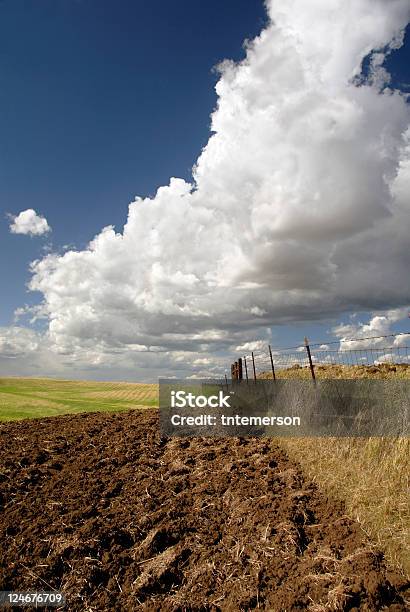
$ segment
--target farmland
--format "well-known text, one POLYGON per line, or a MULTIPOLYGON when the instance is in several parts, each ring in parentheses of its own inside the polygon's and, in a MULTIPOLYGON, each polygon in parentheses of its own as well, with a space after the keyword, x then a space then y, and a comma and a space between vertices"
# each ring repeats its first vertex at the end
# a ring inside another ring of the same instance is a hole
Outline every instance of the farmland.
POLYGON ((16 420, 24 418, 38 418, 48 416, 56 416, 64 414, 103 411, 107 412, 128 410, 134 408, 154 407, 158 405, 158 386, 151 384, 138 384, 118 382, 101 382, 24 378, 0 378, 0 421, 16 420))
MULTIPOLYGON (((15 378, 0 378, 0 421, 17 420, 27 418, 36 418, 74 413, 93 412, 99 411, 110 412, 125 411, 136 408, 150 408, 158 406, 158 385, 154 384, 61 380, 42 378, 15 378)), ((410 379, 410 366, 404 364, 392 366, 387 364, 376 366, 317 366, 316 375, 318 379, 339 378, 410 379)), ((310 379, 310 369, 295 367, 277 371, 277 378, 293 378, 310 379)), ((269 373, 258 373, 258 378, 268 379, 273 376, 269 373)))
MULTIPOLYGON (((261 609, 279 612, 305 609, 315 612, 353 610, 405 612, 410 594, 410 584, 406 579, 409 521, 408 483, 410 448, 409 439, 353 439, 161 438, 159 432, 156 385, 0 378, 0 556, 2 563, 0 590, 61 590, 68 599, 67 610, 108 612, 205 610, 220 611, 261 609)), ((407 377, 410 369, 379 366, 375 369, 341 370, 332 366, 317 370, 318 377, 407 377)), ((297 368, 279 373, 284 377, 307 377, 308 369, 297 368)))
POLYGON ((158 428, 158 413, 154 410, 134 410, 129 412, 70 415, 38 420, 5 423, 0 426, 0 493, 3 505, 0 515, 0 556, 3 562, 1 589, 42 590, 45 584, 66 594, 69 611, 124 611, 239 610, 262 609, 278 612, 306 609, 319 612, 329 610, 406 611, 406 580, 388 568, 381 554, 362 530, 358 522, 347 515, 343 503, 327 497, 274 440, 253 438, 187 439, 160 439, 158 428))
MULTIPOLYGON (((389 379, 410 379, 410 364, 386 364, 376 365, 319 365, 315 366, 315 375, 317 379, 374 379, 378 380, 389 379)), ((309 367, 302 367, 296 365, 291 367, 277 370, 276 377, 286 379, 311 379, 311 373, 309 367)), ((258 374, 258 378, 265 379, 272 379, 272 372, 263 372, 258 374)))
MULTIPOLYGON (((384 550, 391 564, 399 566, 408 574, 410 573, 410 489, 409 485, 410 463, 410 438, 377 438, 289 438, 281 440, 281 445, 291 457, 300 464, 306 474, 310 477, 332 496, 343 500, 350 515, 356 517, 375 542, 384 550)), ((381 364, 379 365, 344 365, 316 366, 315 371, 317 379, 375 379, 410 380, 410 366, 406 364, 381 364)), ((288 379, 310 379, 310 369, 296 367, 278 371, 277 377, 288 379)), ((260 378, 271 379, 273 374, 269 372, 260 374, 260 378)))

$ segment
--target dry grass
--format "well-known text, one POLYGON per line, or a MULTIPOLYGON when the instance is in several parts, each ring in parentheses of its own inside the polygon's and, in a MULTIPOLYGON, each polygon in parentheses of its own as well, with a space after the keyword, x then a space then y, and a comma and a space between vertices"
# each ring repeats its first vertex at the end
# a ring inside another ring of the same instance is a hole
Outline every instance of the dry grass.
POLYGON ((410 541, 410 440, 406 438, 395 439, 385 438, 289 438, 280 440, 290 455, 300 462, 306 473, 333 496, 344 500, 348 513, 358 519, 364 529, 386 552, 387 556, 392 564, 410 574, 410 561, 409 557, 410 541))
MULTIPOLYGON (((410 364, 382 364, 380 365, 352 365, 321 365, 315 366, 315 374, 317 379, 362 379, 366 378, 379 379, 410 379, 410 364)), ((302 379, 310 379, 311 375, 309 367, 302 367, 296 365, 289 368, 276 370, 276 377, 283 379, 291 379, 295 378, 302 379)), ((257 378, 262 379, 268 379, 272 378, 271 372, 257 373, 257 378)))
MULTIPOLYGON (((410 438, 287 438, 280 441, 292 457, 300 463, 307 474, 331 495, 343 500, 350 515, 358 519, 364 529, 369 535, 385 552, 391 564, 400 569, 406 574, 410 575, 410 438)), ((382 365, 380 366, 320 366, 316 368, 317 378, 410 378, 410 367, 405 365, 382 365)), ((293 368, 278 372, 278 378, 310 378, 309 368, 293 368)), ((259 377, 270 378, 269 374, 259 377)))

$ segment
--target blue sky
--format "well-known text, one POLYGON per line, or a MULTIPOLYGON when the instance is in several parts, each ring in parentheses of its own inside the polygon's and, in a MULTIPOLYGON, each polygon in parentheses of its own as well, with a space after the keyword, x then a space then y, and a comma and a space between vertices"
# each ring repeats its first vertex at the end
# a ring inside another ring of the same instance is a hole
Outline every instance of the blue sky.
MULTIPOLYGON (((168 185, 171 176, 192 182, 192 168, 210 136, 210 115, 218 102, 215 87, 221 76, 213 68, 227 58, 237 62, 245 58, 244 39, 252 39, 269 25, 263 2, 255 0, 178 0, 159 4, 140 0, 4 0, 0 2, 0 271, 4 285, 0 305, 0 327, 13 325, 13 312, 28 303, 31 306, 41 301, 41 293, 26 291, 31 260, 42 259, 49 251, 62 254, 66 249, 84 252, 90 240, 105 227, 113 224, 119 233, 127 221, 127 207, 138 196, 155 198, 158 187, 168 185), (43 236, 14 235, 10 231, 7 213, 14 215, 31 207, 46 218, 53 231, 43 236)), ((262 297, 248 306, 265 313, 261 329, 273 327, 273 341, 282 346, 291 345, 306 334, 318 340, 326 339, 328 332, 335 324, 347 323, 357 311, 361 322, 366 322, 378 312, 407 307, 405 292, 401 294, 398 285, 391 288, 391 300, 375 291, 374 296, 360 295, 355 286, 345 299, 344 291, 315 312, 313 304, 308 313, 304 310, 304 301, 294 306, 287 325, 286 307, 270 315, 265 289, 277 290, 273 280, 265 287, 262 297)), ((391 75, 390 88, 410 93, 410 28, 402 46, 385 57, 384 67, 391 75)), ((278 82, 278 99, 281 88, 287 92, 287 85, 281 84, 282 76, 275 72, 281 64, 281 57, 270 64, 265 80, 270 83, 269 95, 275 100, 275 82, 278 82)), ((397 122, 391 126, 388 138, 397 139, 404 132, 404 106, 397 105, 397 122)), ((226 69, 222 99, 237 112, 226 69)), ((34 329, 47 330, 49 321, 60 316, 68 321, 71 315, 51 312, 34 329)), ((391 32, 403 27, 403 11, 392 16, 391 32)), ((374 26, 375 48, 364 40, 362 47, 377 49, 377 40, 389 37, 374 26)), ((408 322, 392 318, 388 330, 403 330, 408 322)), ((244 338, 260 337, 256 322, 250 323, 244 338)), ((372 54, 363 58, 363 74, 368 77, 372 54)), ((372 121, 373 134, 384 129, 380 117, 372 121)), ((147 344, 148 326, 137 343, 147 344)), ((312 247, 315 250, 315 239, 308 246, 302 241, 299 250, 312 247)), ((290 23, 298 23, 299 15, 289 14, 290 23)), ((296 230, 289 232, 288 240, 297 241, 296 230)), ((369 117, 377 101, 368 103, 369 117)), ((230 124, 225 131, 233 142, 230 124)), ((242 119, 239 113, 236 122, 239 129, 242 119)), ((385 116, 396 112, 386 107, 385 116)), ((47 288, 42 293, 52 302, 47 288)), ((70 327, 65 337, 72 337, 73 333, 70 327)), ((367 187, 357 191, 361 198, 367 187)), ((340 254, 341 268, 346 257, 340 254)), ((375 174, 385 170, 375 166, 375 174)), ((256 98, 264 98, 262 89, 256 98)), ((223 322, 223 310, 217 312, 223 322)), ((266 271, 260 271, 261 277, 266 278, 266 271)), ((258 87, 263 87, 263 80, 258 80, 258 87)), ((209 177, 202 182, 213 184, 209 177)))
POLYGON ((53 229, 52 242, 55 248, 74 243, 80 249, 107 224, 122 227, 126 219, 127 207, 134 196, 152 194, 172 176, 190 177, 192 167, 209 134, 209 116, 216 102, 214 66, 226 57, 237 59, 243 58, 243 39, 255 37, 266 19, 262 3, 243 0, 224 0, 223 7, 215 0, 165 2, 160 4, 138 0, 104 1, 98 0, 46 0, 42 1, 6 0, 0 4, 0 197, 2 216, 0 227, 0 271, 9 288, 1 303, 0 324, 10 324, 15 307, 37 298, 25 292, 28 262, 41 254, 41 247, 50 240, 28 239, 9 234, 5 212, 16 213, 30 206, 45 215, 53 229))

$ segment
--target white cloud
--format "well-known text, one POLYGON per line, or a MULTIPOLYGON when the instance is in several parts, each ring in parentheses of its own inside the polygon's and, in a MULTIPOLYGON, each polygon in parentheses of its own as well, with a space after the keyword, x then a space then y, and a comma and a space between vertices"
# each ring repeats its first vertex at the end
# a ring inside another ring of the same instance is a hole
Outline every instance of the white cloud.
POLYGON ((258 316, 262 316, 268 313, 257 306, 255 306, 250 309, 250 313, 253 315, 258 316))
POLYGON ((170 371, 182 378, 193 372, 199 378, 217 377, 222 376, 229 360, 226 356, 195 359, 190 351, 157 351, 138 347, 114 348, 102 343, 83 345, 75 342, 70 346, 63 347, 54 343, 47 332, 43 333, 22 326, 12 326, 8 327, 0 327, 0 368, 3 376, 44 376, 114 380, 135 380, 137 376, 141 380, 156 382, 159 376, 171 377, 170 371))
POLYGON ((340 348, 345 349, 358 350, 367 348, 400 347, 410 345, 410 335, 402 334, 395 334, 393 327, 394 323, 408 321, 409 313, 409 307, 393 309, 375 314, 374 314, 366 324, 352 319, 351 323, 337 325, 332 331, 336 337, 340 338, 340 348))
POLYGON ((42 235, 49 232, 51 229, 45 217, 38 214, 32 209, 28 209, 20 212, 17 216, 13 217, 13 221, 10 225, 10 231, 15 234, 36 235, 42 235))
POLYGON ((212 360, 209 358, 198 358, 193 361, 194 365, 199 365, 204 366, 213 365, 212 360))
POLYGON ((268 348, 268 343, 263 340, 255 340, 257 341, 246 342, 238 346, 236 346, 235 351, 240 353, 244 353, 244 352, 248 353, 254 351, 260 351, 267 354, 268 348))
MULTIPOLYGON (((246 346, 253 337, 258 344, 267 326, 284 322, 315 319, 351 309, 364 310, 390 309, 410 302, 410 289, 407 280, 410 263, 409 199, 410 181, 410 110, 402 93, 385 88, 389 77, 382 65, 385 54, 398 47, 410 14, 409 0, 272 0, 266 3, 271 22, 247 47, 246 58, 240 63, 222 62, 217 86, 218 104, 212 116, 212 134, 194 168, 192 185, 174 177, 151 198, 138 198, 130 204, 127 221, 121 234, 106 226, 90 243, 88 249, 49 255, 33 263, 31 289, 42 293, 49 320, 49 343, 63 355, 87 354, 103 361, 133 354, 135 346, 150 347, 176 354, 197 353, 214 354, 233 346, 246 346), (360 78, 361 62, 374 50, 369 79, 360 78)), ((153 364, 151 352, 143 352, 146 363, 153 364)))
POLYGON ((23 327, 0 327, 0 357, 12 359, 34 353, 39 347, 39 339, 37 335, 33 330, 23 327))

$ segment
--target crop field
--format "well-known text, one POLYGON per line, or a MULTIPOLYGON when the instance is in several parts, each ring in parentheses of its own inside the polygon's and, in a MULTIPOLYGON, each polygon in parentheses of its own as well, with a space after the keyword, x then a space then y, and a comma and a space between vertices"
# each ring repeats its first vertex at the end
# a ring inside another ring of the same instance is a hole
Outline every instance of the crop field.
POLYGON ((4 423, 0 425, 0 552, 2 563, 0 586, 4 590, 35 591, 56 589, 66 595, 69 611, 121 612, 146 611, 243 611, 258 609, 276 612, 307 610, 314 612, 353 610, 405 612, 409 586, 403 576, 389 569, 379 548, 375 547, 354 517, 348 517, 343 503, 328 496, 290 459, 275 440, 258 438, 160 438, 157 410, 133 410, 126 413, 99 413, 61 416, 48 419, 4 423))
MULTIPOLYGON (((124 612, 243 611, 258 609, 274 612, 340 612, 406 612, 410 599, 410 585, 405 572, 408 567, 410 443, 409 439, 259 438, 162 438, 159 431, 157 385, 4 378, 0 380, 0 548, 0 590, 37 591, 62 591, 67 599, 66 611, 124 612)), ((337 370, 332 366, 317 371, 318 376, 408 377, 408 368, 337 370)), ((282 375, 304 377, 310 372, 296 367, 282 375)))
MULTIPOLYGON (((0 378, 0 421, 16 420, 26 418, 38 418, 48 416, 56 416, 64 414, 101 411, 124 411, 135 408, 150 408, 158 406, 158 384, 115 382, 76 381, 41 378, 16 378, 0 378)), ((410 365, 403 364, 395 366, 390 365, 370 366, 316 366, 316 378, 373 378, 380 379, 391 378, 410 379, 410 365)), ((297 378, 310 379, 309 368, 294 367, 277 371, 277 378, 297 378)), ((259 378, 268 379, 273 376, 269 372, 258 374, 259 378)))
POLYGON ((101 411, 122 411, 137 408, 158 406, 158 386, 153 384, 140 384, 117 382, 102 382, 23 378, 0 378, 0 421, 16 420, 24 418, 36 418, 66 414, 101 411))

